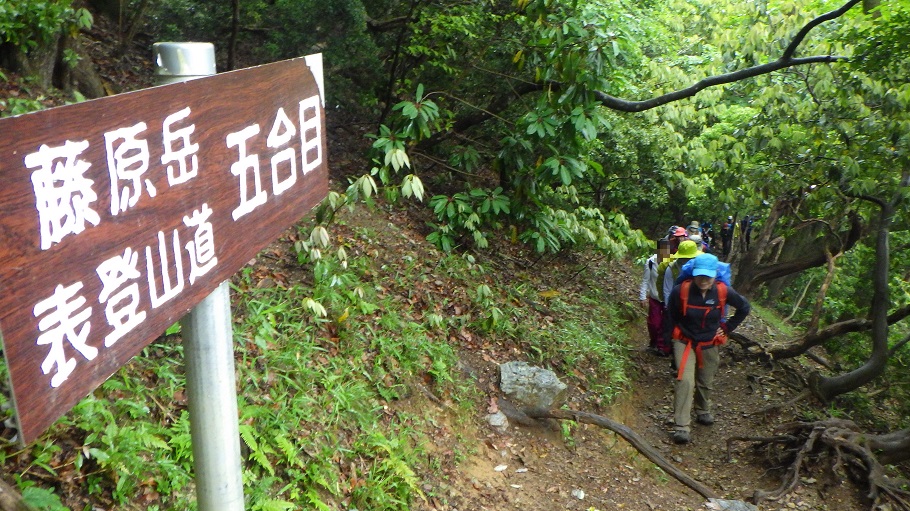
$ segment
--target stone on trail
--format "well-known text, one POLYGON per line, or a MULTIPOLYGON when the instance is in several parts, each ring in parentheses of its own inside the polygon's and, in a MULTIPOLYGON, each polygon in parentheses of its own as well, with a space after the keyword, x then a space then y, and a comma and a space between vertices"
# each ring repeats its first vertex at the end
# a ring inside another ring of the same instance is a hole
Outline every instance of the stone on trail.
POLYGON ((759 511, 759 508, 753 505, 740 500, 735 500, 717 499, 711 498, 706 505, 707 508, 714 511, 759 511))
POLYGON ((500 388, 505 395, 532 408, 548 410, 559 407, 565 402, 567 387, 552 371, 530 365, 524 362, 514 361, 500 365, 500 388))

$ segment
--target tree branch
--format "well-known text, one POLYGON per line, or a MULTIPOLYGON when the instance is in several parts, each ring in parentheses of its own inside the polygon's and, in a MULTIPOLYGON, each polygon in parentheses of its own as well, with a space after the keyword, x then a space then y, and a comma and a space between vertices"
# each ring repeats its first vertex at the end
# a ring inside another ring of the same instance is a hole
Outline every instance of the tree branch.
POLYGON ((406 16, 401 16, 394 18, 380 21, 378 20, 368 19, 366 23, 369 30, 373 32, 384 32, 398 29, 406 25, 412 21, 411 15, 406 16))
POLYGON ((834 278, 836 269, 836 260, 843 252, 833 254, 826 247, 825 252, 827 260, 827 273, 817 293, 815 305, 810 323, 807 331, 809 335, 813 334, 817 332, 824 306, 824 301, 828 290, 834 278))
POLYGON ((910 343, 910 334, 909 334, 903 338, 903 339, 893 346, 889 352, 889 358, 894 356, 902 347, 910 343))
POLYGON ((599 91, 594 91, 594 95, 606 107, 614 110, 626 112, 639 112, 651 109, 672 102, 691 97, 708 87, 735 82, 794 66, 815 63, 829 63, 841 60, 846 60, 846 57, 836 56, 816 56, 796 59, 779 59, 773 62, 728 73, 704 78, 692 86, 643 101, 631 101, 618 98, 599 91))
MULTIPOLYGON (((816 63, 828 63, 848 59, 841 56, 817 56, 798 58, 792 58, 793 53, 811 29, 824 22, 840 16, 862 0, 851 0, 841 8, 815 18, 801 29, 780 58, 776 61, 720 75, 705 78, 690 87, 654 98, 641 101, 624 100, 599 91, 591 92, 604 106, 613 110, 627 112, 640 112, 693 96, 705 88, 738 81, 791 67, 816 63)), ((565 85, 559 82, 537 83, 522 82, 509 93, 501 95, 493 99, 486 108, 476 110, 471 114, 457 118, 450 131, 461 132, 490 119, 510 105, 513 100, 529 93, 543 90, 546 85, 562 89, 565 85)), ((431 145, 446 137, 446 133, 442 132, 422 142, 422 146, 431 145)))
POLYGON ((809 31, 822 23, 839 17, 862 0, 850 0, 842 7, 813 19, 800 30, 782 54, 776 61, 720 75, 705 78, 687 88, 665 94, 661 96, 641 101, 632 101, 620 99, 599 91, 594 92, 595 96, 605 107, 615 110, 626 112, 639 112, 647 110, 675 101, 693 96, 702 90, 708 87, 730 83, 765 74, 790 67, 815 63, 829 63, 847 58, 839 56, 817 56, 798 58, 793 58, 797 48, 803 41, 809 31))
MULTIPOLYGON (((864 318, 853 318, 830 325, 812 334, 804 335, 797 344, 774 350, 768 350, 774 359, 781 359, 792 358, 804 354, 808 349, 822 344, 828 340, 845 334, 866 331, 871 329, 873 324, 871 320, 864 318)), ((910 304, 896 310, 887 316, 887 324, 892 325, 910 316, 910 304)))
POLYGON ((807 23, 798 33, 782 55, 780 59, 790 59, 795 53, 797 48, 812 29, 824 22, 832 20, 841 16, 854 6, 862 1, 860 0, 851 0, 840 8, 820 16, 807 23))
POLYGON ((847 234, 842 238, 834 233, 822 239, 809 251, 798 258, 769 264, 756 264, 755 260, 743 262, 754 265, 749 269, 748 276, 749 282, 737 282, 737 290, 748 292, 757 287, 758 284, 789 275, 808 269, 825 265, 828 261, 827 251, 838 253, 844 253, 851 249, 861 238, 863 228, 861 218, 854 212, 849 213, 851 227, 847 234))
POLYGON ((549 418, 565 420, 573 420, 578 422, 596 425, 610 430, 619 435, 631 444, 650 460, 666 472, 707 499, 719 498, 714 491, 676 467, 643 438, 630 428, 603 416, 579 411, 565 410, 524 409, 525 414, 533 419, 549 418))

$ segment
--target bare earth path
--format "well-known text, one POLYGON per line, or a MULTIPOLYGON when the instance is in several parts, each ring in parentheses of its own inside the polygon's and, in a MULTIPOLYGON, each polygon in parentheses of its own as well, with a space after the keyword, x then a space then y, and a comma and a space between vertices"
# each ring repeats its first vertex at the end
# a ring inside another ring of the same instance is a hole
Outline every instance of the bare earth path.
MULTIPOLYGON (((567 435, 554 420, 547 427, 512 426, 503 434, 480 425, 486 436, 482 449, 462 465, 452 478, 433 490, 449 499, 433 499, 427 509, 474 510, 518 509, 528 511, 571 510, 706 510, 706 500, 659 469, 617 435, 595 426, 579 424, 567 435)), ((796 392, 781 383, 768 368, 746 358, 738 345, 723 347, 722 365, 717 377, 715 426, 694 425, 692 443, 681 447, 670 443, 673 380, 668 359, 655 357, 640 349, 632 354, 638 369, 632 392, 603 415, 631 427, 674 464, 727 499, 748 500, 756 489, 774 489, 780 484, 779 473, 745 443, 735 443, 728 461, 727 438, 738 436, 769 436, 774 425, 796 419, 793 411, 778 413, 757 413, 773 403, 787 402, 796 392)), ((846 483, 824 481, 824 477, 807 473, 801 484, 781 501, 761 503, 761 511, 806 510, 851 511, 869 508, 859 498, 857 489, 846 483)), ((495 385, 495 365, 486 361, 487 367, 479 369, 481 386, 491 390, 495 385)), ((742 326, 744 333, 765 327, 753 319, 742 326)), ((637 337, 645 345, 643 329, 637 337)))
MULTIPOLYGON (((542 426, 513 424, 504 432, 495 431, 484 419, 497 404, 498 363, 524 359, 515 347, 477 340, 461 352, 463 371, 476 378, 479 389, 487 396, 487 403, 479 403, 471 426, 449 423, 445 405, 428 393, 416 392, 400 405, 412 412, 433 416, 439 425, 439 435, 427 449, 444 459, 452 457, 456 438, 480 446, 454 468, 445 468, 444 476, 424 485, 427 501, 413 509, 446 511, 517 510, 528 511, 705 510, 706 499, 665 473, 618 436, 597 426, 550 421, 542 426)), ((748 500, 755 490, 779 487, 781 471, 744 443, 735 443, 728 461, 727 438, 772 435, 774 426, 800 419, 798 407, 767 413, 771 405, 789 402, 800 390, 785 384, 786 372, 764 365, 733 342, 721 348, 721 366, 716 377, 715 408, 716 423, 711 428, 693 424, 693 442, 681 447, 670 442, 674 374, 670 370, 669 360, 646 353, 647 335, 642 314, 629 322, 631 358, 634 366, 629 393, 607 410, 586 409, 580 389, 570 388, 568 408, 601 415, 629 426, 679 468, 726 499, 748 500)), ((846 482, 828 480, 819 472, 802 476, 800 484, 780 501, 761 503, 760 511, 794 510, 853 511, 869 509, 860 499, 861 490, 846 482)), ((419 254, 427 249, 414 222, 397 213, 382 218, 359 213, 350 221, 384 226, 382 240, 373 240, 373 246, 386 247, 375 255, 390 264, 399 256, 390 248, 404 243, 420 257, 433 261, 433 253, 419 254)), ((613 268, 603 288, 618 297, 634 296, 640 276, 635 268, 613 268)), ((757 341, 766 338, 770 327, 752 315, 740 326, 740 332, 757 341)), ((553 289, 566 283, 538 283, 553 289)))

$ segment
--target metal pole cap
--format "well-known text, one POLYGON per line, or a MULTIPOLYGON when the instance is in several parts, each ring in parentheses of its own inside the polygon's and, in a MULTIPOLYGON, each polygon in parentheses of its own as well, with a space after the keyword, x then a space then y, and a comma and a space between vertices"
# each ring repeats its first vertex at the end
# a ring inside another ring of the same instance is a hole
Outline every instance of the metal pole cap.
POLYGON ((158 84, 165 84, 179 82, 216 74, 215 55, 213 43, 197 42, 159 42, 153 44, 153 50, 156 68, 155 73, 158 84))

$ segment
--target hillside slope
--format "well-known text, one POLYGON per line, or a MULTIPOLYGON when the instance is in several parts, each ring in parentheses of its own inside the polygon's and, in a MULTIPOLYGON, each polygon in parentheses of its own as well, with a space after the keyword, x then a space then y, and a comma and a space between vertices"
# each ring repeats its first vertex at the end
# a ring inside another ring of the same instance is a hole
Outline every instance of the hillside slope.
MULTIPOLYGON (((631 261, 607 261, 586 253, 542 257, 501 239, 491 250, 473 255, 480 277, 455 274, 452 268, 441 263, 445 258, 425 241, 423 208, 383 206, 373 211, 363 208, 341 214, 330 233, 337 246, 343 246, 376 292, 401 304, 401 313, 419 317, 433 310, 445 319, 463 315, 480 280, 517 311, 508 320, 522 327, 572 336, 572 332, 560 329, 567 311, 588 308, 597 313, 590 319, 616 331, 608 343, 624 354, 627 380, 614 382, 617 398, 612 402, 600 400, 593 388, 613 384, 581 364, 569 363, 555 354, 544 358, 519 336, 490 335, 472 328, 451 329, 433 341, 448 342, 459 358, 460 385, 470 386, 473 400, 455 403, 447 396, 435 394, 430 382, 412 381, 402 397, 385 401, 380 414, 418 417, 435 427, 430 441, 420 446, 439 462, 432 469, 416 475, 425 498, 413 499, 412 509, 448 511, 520 509, 525 511, 642 509, 661 510, 702 509, 705 499, 663 473, 617 436, 591 425, 559 423, 513 424, 502 433, 485 424, 487 414, 503 405, 497 387, 497 364, 519 359, 551 367, 570 385, 569 407, 610 417, 638 431, 660 454, 727 498, 746 499, 756 489, 777 487, 779 473, 744 442, 734 443, 728 457, 727 438, 772 435, 774 425, 800 418, 797 409, 768 410, 770 404, 787 402, 796 392, 782 369, 761 364, 736 344, 725 347, 717 385, 717 424, 711 428, 697 427, 692 445, 674 446, 668 437, 673 379, 667 360, 647 354, 643 317, 636 300, 640 271, 631 261), (594 296, 602 301, 595 306, 585 301, 594 296)), ((118 475, 94 484, 108 485, 90 496, 86 478, 72 472, 72 455, 89 444, 89 432, 62 426, 52 431, 49 443, 60 450, 42 459, 42 453, 19 452, 11 445, 3 445, 3 481, 14 486, 18 477, 28 484, 53 489, 69 509, 121 509, 112 497, 118 475), (42 463, 55 470, 39 470, 42 463)), ((298 264, 293 244, 300 236, 293 228, 246 267, 235 283, 241 291, 234 296, 236 311, 244 311, 250 300, 244 289, 284 289, 311 279, 311 269, 298 264)), ((342 190, 346 177, 366 172, 364 127, 340 112, 328 112, 329 158, 335 189, 342 190)), ((782 502, 764 503, 762 510, 806 509, 844 511, 864 508, 855 488, 809 473, 782 502)), ((148 84, 148 66, 130 66, 96 57, 105 75, 125 90, 148 84)), ((3 97, 44 97, 49 107, 61 103, 63 98, 24 88, 21 78, 7 72, 8 79, 3 85, 3 97)), ((150 483, 139 487, 128 509, 148 509, 166 502, 165 490, 150 483)), ((153 406, 149 421, 179 417, 186 408, 178 389, 171 401, 153 406)), ((765 338, 770 327, 753 316, 741 327, 755 339, 765 338)), ((127 376, 149 386, 160 385, 147 368, 125 368, 127 376)), ((112 402, 128 392, 118 391, 105 396, 112 402)), ((246 363, 247 354, 238 349, 238 364, 246 363)), ((15 433, 7 428, 1 434, 8 439, 15 433)), ((326 336, 322 347, 329 349, 332 339, 326 336)), ((336 509, 349 509, 342 499, 336 509)))

